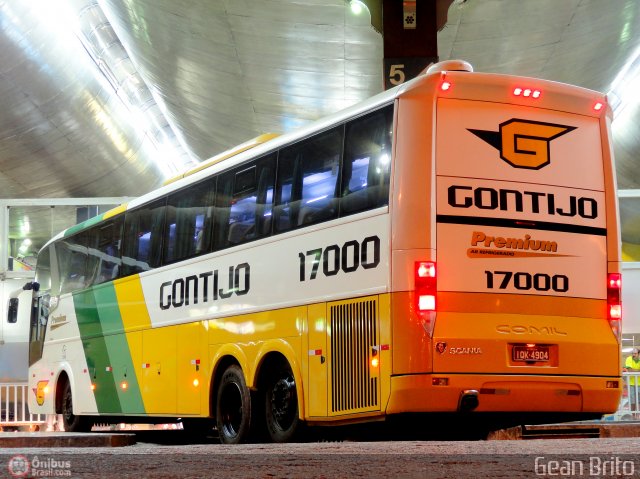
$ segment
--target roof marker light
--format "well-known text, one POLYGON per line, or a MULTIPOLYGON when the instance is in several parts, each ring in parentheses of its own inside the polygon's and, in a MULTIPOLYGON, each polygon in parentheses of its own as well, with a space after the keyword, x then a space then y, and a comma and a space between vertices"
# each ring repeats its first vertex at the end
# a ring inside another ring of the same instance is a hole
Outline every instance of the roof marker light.
POLYGON ((537 89, 526 88, 518 87, 514 87, 513 92, 514 96, 520 96, 529 98, 530 97, 536 99, 540 98, 542 94, 542 91, 537 89))
POLYGON ((596 102, 593 107, 594 111, 601 111, 604 106, 605 105, 601 102, 596 102))
POLYGON ((441 83, 440 88, 443 91, 447 91, 452 87, 451 82, 445 80, 441 83))

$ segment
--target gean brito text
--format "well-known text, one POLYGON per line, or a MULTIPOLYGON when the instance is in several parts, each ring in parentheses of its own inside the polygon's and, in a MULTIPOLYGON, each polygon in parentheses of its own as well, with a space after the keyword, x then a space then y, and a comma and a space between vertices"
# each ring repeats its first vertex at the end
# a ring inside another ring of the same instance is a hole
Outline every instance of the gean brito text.
POLYGON ((172 307, 177 308, 203 302, 215 301, 232 297, 246 295, 250 289, 250 264, 242 263, 235 266, 229 266, 227 278, 222 279, 218 269, 210 271, 162 283, 160 287, 160 308, 166 310, 172 307))

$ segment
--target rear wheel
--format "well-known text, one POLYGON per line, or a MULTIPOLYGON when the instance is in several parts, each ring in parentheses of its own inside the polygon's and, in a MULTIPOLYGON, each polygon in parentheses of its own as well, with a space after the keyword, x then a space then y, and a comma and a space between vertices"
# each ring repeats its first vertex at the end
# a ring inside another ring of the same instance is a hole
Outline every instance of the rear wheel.
POLYGON ((287 442, 297 438, 302 426, 299 416, 296 382, 290 367, 286 362, 282 362, 270 373, 265 393, 265 413, 267 430, 272 441, 277 442, 287 442))
POLYGON ((69 381, 65 381, 61 399, 60 410, 62 417, 62 424, 65 432, 88 432, 91 428, 91 424, 87 417, 76 415, 73 412, 73 401, 71 385, 69 381))
POLYGON ((246 442, 249 440, 251 428, 251 395, 245 381, 244 376, 240 367, 236 365, 231 365, 225 371, 218 386, 216 406, 216 423, 220 440, 224 444, 234 444, 246 442))

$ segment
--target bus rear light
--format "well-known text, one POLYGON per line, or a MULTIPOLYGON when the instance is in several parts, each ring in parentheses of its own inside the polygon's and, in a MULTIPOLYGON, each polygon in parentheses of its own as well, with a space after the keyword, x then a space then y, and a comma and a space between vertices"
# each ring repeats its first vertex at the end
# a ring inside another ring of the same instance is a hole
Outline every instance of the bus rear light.
POLYGON ((436 311, 436 266, 435 262, 425 261, 420 261, 415 263, 415 292, 417 300, 417 309, 422 312, 427 311, 436 311))
POLYGON ((619 305, 610 305, 609 308, 609 318, 612 319, 621 319, 621 306, 619 305))
POLYGON ((622 317, 621 300, 621 296, 622 278, 620 273, 609 273, 607 277, 607 318, 614 334, 619 342, 621 339, 621 321, 622 317))
POLYGON ((420 311, 435 311, 435 295, 418 295, 418 307, 420 311))
POLYGON ((435 386, 448 386, 449 383, 448 378, 438 378, 434 377, 433 379, 432 377, 432 385, 435 386))
POLYGON ((609 313, 609 319, 621 319, 621 273, 609 273, 607 281, 607 302, 609 313))
POLYGON ((540 98, 542 93, 541 90, 529 88, 515 87, 513 91, 514 96, 530 98, 536 99, 540 98))

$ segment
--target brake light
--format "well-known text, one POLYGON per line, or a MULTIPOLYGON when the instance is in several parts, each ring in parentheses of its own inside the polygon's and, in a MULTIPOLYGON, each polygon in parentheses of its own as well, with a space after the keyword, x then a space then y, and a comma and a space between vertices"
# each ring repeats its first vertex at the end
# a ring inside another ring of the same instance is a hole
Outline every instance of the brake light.
POLYGON ((436 266, 435 262, 425 261, 420 261, 415 263, 415 293, 417 301, 417 307, 418 311, 436 311, 436 266))
POLYGON ((608 277, 607 293, 608 319, 621 319, 621 273, 609 273, 608 277))
POLYGON ((522 97, 538 99, 542 94, 541 90, 524 87, 514 87, 513 92, 514 96, 520 96, 522 97))
POLYGON ((450 90, 452 86, 452 84, 446 77, 446 73, 444 73, 441 78, 441 81, 439 86, 440 90, 444 92, 450 90))
POLYGON ((622 316, 621 301, 621 288, 622 278, 620 273, 609 273, 607 277, 607 317, 610 323, 611 328, 618 340, 620 340, 621 334, 621 320, 622 316))

